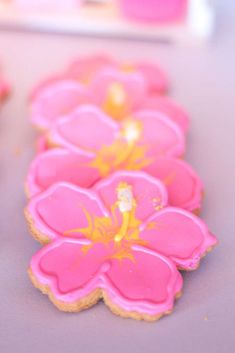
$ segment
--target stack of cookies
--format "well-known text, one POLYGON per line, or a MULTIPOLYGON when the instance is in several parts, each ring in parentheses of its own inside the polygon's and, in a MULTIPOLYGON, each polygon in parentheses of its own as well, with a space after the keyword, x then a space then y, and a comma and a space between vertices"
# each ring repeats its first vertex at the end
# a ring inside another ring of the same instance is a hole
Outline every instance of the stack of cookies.
POLYGON ((182 159, 185 152, 185 136, 189 126, 188 114, 167 96, 168 81, 164 72, 154 64, 140 62, 125 64, 103 55, 77 59, 67 70, 44 81, 35 88, 31 95, 31 121, 41 132, 37 142, 37 154, 30 167, 26 181, 26 190, 29 200, 25 213, 31 232, 35 239, 44 245, 40 251, 33 256, 29 269, 29 275, 34 285, 47 295, 58 308, 65 311, 79 311, 94 305, 100 298, 115 313, 124 317, 153 321, 172 311, 175 298, 181 296, 183 280, 179 270, 193 270, 197 268, 202 257, 216 244, 216 240, 202 220, 197 215, 201 207, 203 188, 201 180, 189 164, 182 159))

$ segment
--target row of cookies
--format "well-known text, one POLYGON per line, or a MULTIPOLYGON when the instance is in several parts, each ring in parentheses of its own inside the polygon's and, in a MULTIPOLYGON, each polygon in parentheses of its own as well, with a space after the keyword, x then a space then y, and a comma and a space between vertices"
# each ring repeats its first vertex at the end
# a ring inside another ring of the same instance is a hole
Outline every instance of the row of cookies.
POLYGON ((48 296, 59 309, 66 311, 79 311, 93 305, 101 298, 113 312, 122 316, 152 321, 172 311, 175 298, 181 295, 183 281, 179 270, 192 270, 197 268, 201 258, 216 244, 216 240, 202 220, 197 215, 201 207, 203 188, 201 180, 189 164, 182 159, 185 153, 187 132, 189 125, 188 114, 167 96, 168 80, 165 73, 156 65, 141 62, 125 64, 104 55, 77 59, 64 71, 40 83, 33 91, 30 98, 31 112, 31 121, 41 132, 37 142, 37 154, 30 167, 26 180, 26 190, 29 200, 25 213, 32 235, 45 246, 33 256, 29 269, 30 277, 35 286, 48 296))

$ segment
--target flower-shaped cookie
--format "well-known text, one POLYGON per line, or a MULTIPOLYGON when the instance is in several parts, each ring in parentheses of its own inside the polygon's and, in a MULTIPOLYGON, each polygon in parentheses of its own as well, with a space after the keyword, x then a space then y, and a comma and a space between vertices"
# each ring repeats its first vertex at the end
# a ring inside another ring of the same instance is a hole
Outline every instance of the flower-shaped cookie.
POLYGON ((143 76, 138 73, 140 72, 121 72, 117 70, 106 68, 97 73, 90 85, 90 92, 93 98, 93 103, 101 107, 103 111, 116 120, 124 120, 134 112, 141 110, 149 109, 163 113, 179 125, 183 132, 187 131, 189 122, 188 116, 184 110, 172 100, 164 96, 149 91, 147 83, 143 76))
POLYGON ((33 89, 30 96, 30 99, 33 100, 45 90, 49 90, 55 84, 60 83, 63 81, 73 81, 76 83, 88 84, 93 76, 101 69, 105 67, 114 66, 114 62, 109 57, 96 55, 98 56, 93 56, 89 57, 79 58, 72 63, 65 71, 55 74, 45 79, 41 82, 35 87, 33 89))
POLYGON ((174 299, 180 294, 182 287, 182 278, 177 269, 190 270, 197 268, 201 257, 215 245, 216 240, 209 232, 204 222, 192 214, 179 208, 167 207, 167 193, 162 183, 142 172, 119 172, 96 184, 93 190, 80 188, 68 183, 58 183, 31 199, 26 210, 26 216, 35 237, 42 242, 52 242, 33 256, 29 269, 29 273, 34 285, 47 294, 52 301, 59 309, 67 311, 79 311, 93 305, 102 298, 114 313, 124 316, 138 319, 155 320, 164 314, 170 313, 173 307, 174 299))
POLYGON ((62 146, 67 148, 76 152, 80 152, 92 159, 92 166, 99 169, 101 176, 105 176, 118 167, 120 169, 137 170, 151 165, 157 157, 164 156, 181 157, 185 151, 185 138, 182 132, 175 123, 163 115, 159 113, 147 110, 136 113, 128 119, 121 123, 116 122, 112 120, 98 108, 88 105, 84 105, 72 114, 59 120, 48 132, 48 140, 52 146, 62 146))
POLYGON ((166 96, 163 96, 154 94, 150 94, 143 99, 141 100, 139 105, 138 110, 146 109, 156 111, 158 111, 164 114, 171 119, 181 128, 183 132, 187 132, 187 131, 189 127, 189 119, 188 115, 185 111, 180 105, 170 98, 166 96))
POLYGON ((161 94, 166 92, 168 88, 168 79, 165 73, 156 63, 152 63, 141 61, 140 62, 128 63, 119 62, 107 56, 98 55, 85 58, 80 58, 74 61, 70 67, 69 66, 68 73, 73 77, 74 77, 81 82, 90 83, 97 73, 99 74, 100 71, 106 69, 115 69, 122 73, 128 72, 137 73, 143 76, 147 86, 148 93, 156 93, 161 94))
POLYGON ((32 123, 40 129, 45 130, 49 129, 52 124, 59 119, 65 115, 69 114, 75 110, 81 105, 91 102, 91 97, 86 88, 81 84, 72 80, 66 79, 52 84, 38 93, 35 99, 33 99, 31 106, 31 119, 32 123))
POLYGON ((53 123, 65 115, 71 113, 77 108, 85 103, 90 103, 98 106, 111 117, 116 120, 123 121, 129 118, 129 116, 140 110, 150 109, 159 112, 163 113, 175 122, 185 132, 188 127, 188 117, 184 110, 168 98, 153 93, 149 93, 147 83, 143 75, 138 72, 123 72, 119 70, 111 68, 105 68, 96 74, 88 87, 81 83, 66 79, 53 82, 45 88, 39 91, 31 105, 31 119, 34 125, 42 129, 49 129, 53 123))
POLYGON ((77 59, 63 72, 53 76, 45 80, 36 87, 33 91, 31 95, 31 99, 34 99, 39 93, 48 88, 55 83, 60 82, 64 80, 73 80, 84 84, 88 86, 99 71, 109 68, 118 70, 121 72, 137 72, 144 77, 147 84, 148 92, 151 93, 163 93, 167 90, 168 86, 168 80, 165 73, 163 71, 158 65, 150 63, 144 62, 140 62, 132 64, 127 64, 119 62, 110 57, 103 55, 92 55, 94 56, 82 57, 77 59))

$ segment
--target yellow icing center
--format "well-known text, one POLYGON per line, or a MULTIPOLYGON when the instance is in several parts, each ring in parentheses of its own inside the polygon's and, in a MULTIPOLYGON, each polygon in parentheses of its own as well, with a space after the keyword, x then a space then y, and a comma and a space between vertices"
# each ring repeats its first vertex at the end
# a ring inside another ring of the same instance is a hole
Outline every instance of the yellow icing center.
POLYGON ((116 242, 120 242, 127 235, 131 219, 131 212, 136 206, 135 200, 134 200, 131 188, 130 186, 124 183, 125 184, 120 184, 117 190, 117 196, 118 200, 117 201, 117 205, 121 214, 122 214, 122 223, 120 228, 117 234, 115 235, 114 240, 116 242))
POLYGON ((106 97, 103 104, 103 110, 109 115, 116 120, 120 120, 124 119, 128 111, 128 100, 127 95, 124 88, 122 84, 118 82, 113 82, 109 87, 107 91, 106 97))
POLYGON ((95 243, 100 243, 107 244, 113 241, 115 245, 115 250, 111 257, 118 259, 128 258, 134 261, 131 246, 134 244, 145 245, 146 241, 142 240, 139 235, 140 231, 139 229, 141 222, 136 216, 136 210, 137 204, 132 192, 132 187, 126 183, 119 183, 117 190, 117 199, 115 203, 111 208, 111 217, 100 217, 91 215, 86 209, 82 209, 86 217, 88 224, 86 228, 78 228, 70 230, 64 233, 66 235, 73 233, 78 233, 82 234, 91 241, 91 245, 84 245, 82 249, 85 253, 90 250, 95 243), (119 219, 121 214, 121 220, 119 219))
POLYGON ((96 157, 88 164, 92 167, 98 169, 101 176, 104 177, 108 175, 112 172, 118 170, 140 170, 147 166, 152 162, 151 158, 146 157, 147 147, 143 145, 138 145, 137 143, 142 133, 142 125, 140 122, 129 119, 123 124, 123 128, 119 137, 110 145, 106 145, 102 146, 100 150, 96 153, 96 157))
POLYGON ((132 73, 136 71, 136 67, 132 64, 128 63, 124 63, 120 66, 120 70, 121 68, 122 72, 127 73, 132 73))

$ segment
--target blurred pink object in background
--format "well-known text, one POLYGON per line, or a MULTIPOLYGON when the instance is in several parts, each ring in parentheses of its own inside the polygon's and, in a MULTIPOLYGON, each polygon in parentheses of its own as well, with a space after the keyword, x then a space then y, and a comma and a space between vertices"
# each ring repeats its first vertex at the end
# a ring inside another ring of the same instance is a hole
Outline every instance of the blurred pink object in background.
POLYGON ((148 22, 162 22, 177 21, 183 19, 186 14, 188 0, 118 0, 121 12, 127 17, 131 19, 141 20, 148 22))
POLYGON ((4 99, 5 99, 7 95, 8 95, 10 91, 10 87, 8 83, 1 77, 0 78, 0 102, 4 99))

